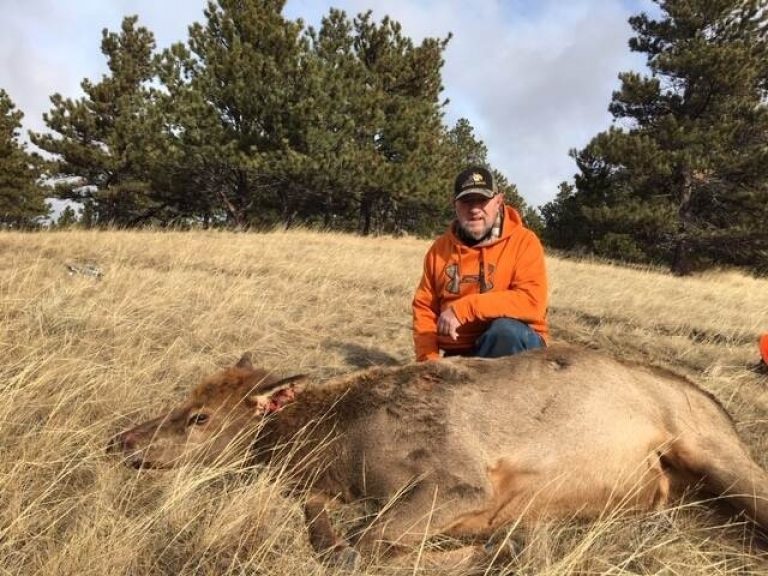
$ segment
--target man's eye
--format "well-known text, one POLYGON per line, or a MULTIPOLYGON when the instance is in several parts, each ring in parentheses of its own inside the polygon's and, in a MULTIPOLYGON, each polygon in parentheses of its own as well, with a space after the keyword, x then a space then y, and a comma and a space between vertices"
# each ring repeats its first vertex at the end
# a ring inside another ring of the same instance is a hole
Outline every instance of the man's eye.
POLYGON ((191 416, 188 421, 188 426, 195 425, 201 425, 207 422, 208 418, 208 415, 203 413, 198 413, 191 416))

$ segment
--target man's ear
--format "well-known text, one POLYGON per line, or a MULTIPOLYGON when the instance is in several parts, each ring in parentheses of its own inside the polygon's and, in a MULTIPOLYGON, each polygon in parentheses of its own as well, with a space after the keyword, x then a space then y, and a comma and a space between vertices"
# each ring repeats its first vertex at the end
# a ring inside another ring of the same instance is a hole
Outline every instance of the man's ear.
POLYGON ((263 390, 248 396, 247 401, 254 409, 256 414, 264 415, 279 411, 286 405, 292 402, 304 389, 308 381, 307 375, 296 375, 281 380, 270 386, 269 390, 263 390))
POLYGON ((245 369, 249 370, 253 370, 252 360, 252 356, 250 352, 244 352, 239 361, 235 364, 235 368, 245 369))

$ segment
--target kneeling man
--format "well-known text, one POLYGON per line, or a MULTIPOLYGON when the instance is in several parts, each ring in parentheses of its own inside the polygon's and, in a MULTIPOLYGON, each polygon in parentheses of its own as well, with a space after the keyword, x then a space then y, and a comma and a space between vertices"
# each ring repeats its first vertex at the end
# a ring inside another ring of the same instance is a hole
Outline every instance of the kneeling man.
POLYGON ((453 198, 456 218, 448 230, 433 243, 425 258, 423 274, 413 300, 413 325, 415 350, 418 361, 440 358, 440 354, 496 357, 514 354, 525 350, 545 346, 548 335, 547 315, 547 283, 543 249, 536 234, 525 227, 517 211, 504 203, 503 195, 498 190, 491 172, 483 166, 472 166, 462 171, 455 180, 453 198))

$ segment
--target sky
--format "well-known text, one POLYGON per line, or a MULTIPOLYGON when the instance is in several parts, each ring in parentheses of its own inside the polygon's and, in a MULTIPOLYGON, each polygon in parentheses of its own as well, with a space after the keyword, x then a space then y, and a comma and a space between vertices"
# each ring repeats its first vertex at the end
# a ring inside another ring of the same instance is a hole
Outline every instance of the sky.
MULTIPOLYGON (((519 192, 530 205, 538 206, 555 198, 559 182, 572 180, 577 167, 568 154, 570 149, 583 147, 593 136, 609 127, 612 119, 607 110, 613 91, 619 89, 619 71, 645 71, 645 57, 629 51, 628 41, 632 34, 627 18, 642 11, 655 13, 656 6, 648 0, 369 0, 288 0, 283 14, 290 19, 302 18, 307 25, 317 25, 332 5, 354 15, 370 9, 377 20, 387 15, 401 23, 404 32, 418 43, 424 38, 454 35, 446 50, 443 72, 444 97, 449 99, 444 118, 449 127, 464 116, 470 121, 478 138, 488 146, 490 163, 518 186, 519 192)), ((6 90, 18 109, 24 113, 23 130, 46 131, 41 115, 51 109, 49 97, 56 92, 71 98, 81 98, 80 82, 85 78, 97 81, 108 71, 100 47, 102 28, 118 32, 123 16, 138 14, 140 23, 155 34, 158 50, 187 39, 188 24, 203 20, 204 0, 0 0, 3 30, 0 40, 0 87, 6 90)))

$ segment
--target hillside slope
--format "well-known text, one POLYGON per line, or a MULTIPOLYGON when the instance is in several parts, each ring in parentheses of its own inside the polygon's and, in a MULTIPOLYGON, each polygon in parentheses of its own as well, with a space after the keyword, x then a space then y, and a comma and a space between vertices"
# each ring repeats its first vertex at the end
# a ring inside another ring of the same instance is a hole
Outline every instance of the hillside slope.
MULTIPOLYGON (((411 362, 410 302, 428 243, 413 239, 369 238, 301 231, 264 233, 67 231, 35 234, 0 233, 0 557, 0 574, 326 574, 308 549, 298 502, 280 493, 279 471, 240 468, 206 469, 192 467, 169 472, 134 472, 103 453, 108 436, 177 402, 200 376, 234 362, 243 351, 253 351, 255 363, 286 374, 304 372, 321 379, 370 365, 411 362)), ((768 282, 725 271, 681 280, 655 271, 549 258, 553 338, 590 344, 622 356, 662 365, 691 377, 723 401, 761 464, 768 467, 768 376, 755 370, 757 333, 768 330, 768 282)), ((723 519, 703 507, 689 503, 674 510, 642 518, 608 518, 594 525, 565 524, 541 527, 513 569, 521 573, 572 574, 756 574, 768 572, 768 564, 744 542, 750 533, 738 524, 721 526, 723 519)), ((355 519, 356 510, 345 510, 336 520, 341 524, 355 519)), ((368 573, 390 574, 388 567, 369 566, 368 573)))

